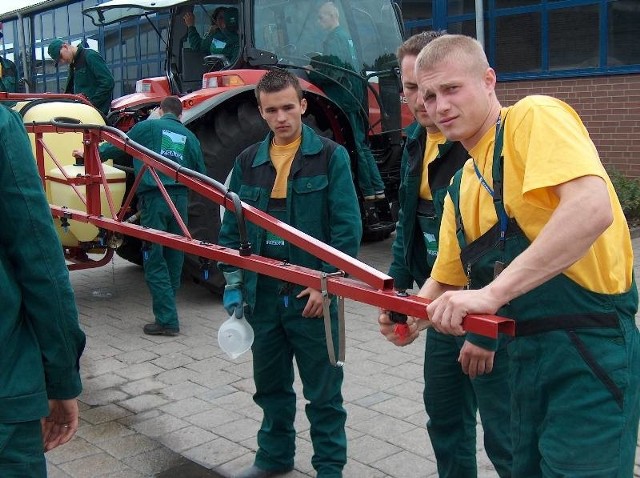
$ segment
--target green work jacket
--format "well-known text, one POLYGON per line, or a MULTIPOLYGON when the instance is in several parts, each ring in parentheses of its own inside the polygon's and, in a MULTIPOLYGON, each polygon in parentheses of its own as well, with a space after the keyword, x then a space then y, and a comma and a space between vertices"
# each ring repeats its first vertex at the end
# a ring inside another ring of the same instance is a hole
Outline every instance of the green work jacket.
POLYGON ((14 62, 5 58, 0 55, 0 91, 8 92, 13 93, 17 92, 18 84, 18 75, 16 66, 14 62))
POLYGON ((364 104, 365 80, 358 72, 358 63, 353 42, 344 29, 339 25, 328 34, 323 44, 323 53, 312 58, 311 63, 313 69, 309 73, 310 81, 320 87, 328 97, 338 104, 346 112, 360 111, 364 104))
MULTIPOLYGON (((175 115, 168 113, 157 119, 149 119, 139 122, 127 133, 130 139, 187 168, 206 175, 206 170, 199 141, 195 135, 181 123, 175 115)), ((132 157, 120 149, 108 143, 102 143, 99 149, 101 160, 113 159, 116 164, 129 164, 132 157)), ((158 186, 150 172, 146 170, 137 190, 138 195, 150 191, 156 191, 158 186)), ((175 189, 180 188, 187 192, 187 188, 164 174, 157 173, 165 187, 175 189)), ((142 170, 143 161, 133 159, 133 165, 136 175, 142 170)))
POLYGON ((214 39, 221 41, 225 41, 226 35, 221 30, 217 30, 213 33, 208 33, 205 37, 201 37, 195 26, 190 26, 187 31, 189 43, 191 50, 198 51, 204 54, 207 54, 211 52, 211 45, 214 39))
MULTIPOLYGON (((362 225, 359 207, 351 172, 349 156, 346 150, 332 141, 318 135, 310 128, 303 125, 301 145, 293 160, 287 183, 287 190, 285 222, 319 240, 353 257, 357 256, 362 233, 362 225)), ((242 201, 263 211, 267 211, 276 175, 276 171, 269 157, 269 148, 274 134, 270 133, 265 140, 248 148, 237 157, 228 189, 237 193, 242 201)), ((287 243, 289 263, 326 272, 335 272, 336 268, 322 261, 304 250, 287 243)), ((240 244, 237 221, 234 213, 226 210, 219 236, 219 245, 238 250, 240 244)), ((258 273, 244 270, 244 294, 245 300, 252 311, 255 304, 255 295, 258 273)), ((266 231, 247 221, 247 233, 254 253, 261 254, 266 231)), ((221 270, 230 271, 237 268, 219 263, 221 270)))
MULTIPOLYGON (((393 260, 388 273, 393 278, 396 289, 408 289, 413 287, 414 281, 421 287, 432 272, 427 257, 427 250, 418 218, 419 197, 422 180, 425 149, 427 134, 425 128, 415 121, 406 128, 407 138, 401 162, 401 181, 399 189, 399 214, 395 238, 392 246, 393 260)), ((463 166, 469 155, 459 143, 447 142, 440 145, 438 156, 429 166, 429 181, 434 202, 436 238, 442 216, 446 189, 454 173, 463 166)))
POLYGON ((86 49, 78 45, 76 54, 73 61, 70 66, 68 80, 65 89, 65 93, 84 94, 94 107, 100 111, 105 117, 109 110, 113 93, 115 82, 110 70, 105 61, 99 53, 91 49, 86 49))
POLYGON ((85 336, 79 327, 75 300, 61 246, 37 169, 29 140, 20 116, 4 106, 0 106, 0 212, 4 225, 0 229, 0 381, 0 423, 15 423, 37 420, 49 414, 48 399, 70 399, 79 395, 82 389, 79 371, 79 360, 85 345, 85 336))

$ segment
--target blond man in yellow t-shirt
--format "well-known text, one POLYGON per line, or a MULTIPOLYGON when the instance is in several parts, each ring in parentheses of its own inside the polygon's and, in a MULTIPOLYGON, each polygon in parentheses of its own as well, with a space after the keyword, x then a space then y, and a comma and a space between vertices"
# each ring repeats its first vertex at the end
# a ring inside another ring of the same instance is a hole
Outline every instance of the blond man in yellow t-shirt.
MULTIPOLYGON (((617 477, 632 476, 640 410, 640 340, 634 318, 638 305, 637 291, 632 272, 633 258, 628 228, 616 195, 580 117, 566 104, 553 98, 534 96, 525 98, 509 108, 503 108, 495 95, 496 75, 477 40, 460 35, 446 35, 431 42, 416 60, 416 74, 427 112, 448 139, 462 142, 472 158, 454 178, 445 205, 436 264, 420 295, 435 299, 427 308, 432 325, 445 334, 463 335, 462 320, 468 313, 495 313, 516 319, 516 337, 509 345, 514 477, 562 476, 617 477)), ((458 360, 471 378, 491 372, 493 364, 491 351, 466 342, 458 360)), ((417 323, 411 321, 412 338, 418 333, 417 323)))

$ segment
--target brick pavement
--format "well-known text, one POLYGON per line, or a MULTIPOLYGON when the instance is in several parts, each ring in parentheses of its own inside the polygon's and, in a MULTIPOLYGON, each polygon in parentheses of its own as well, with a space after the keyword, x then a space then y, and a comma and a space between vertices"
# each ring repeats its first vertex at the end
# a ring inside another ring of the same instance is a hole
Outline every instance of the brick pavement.
MULTIPOLYGON (((71 274, 83 328, 87 335, 87 347, 81 361, 84 390, 81 396, 81 422, 77 435, 70 443, 47 454, 49 478, 135 478, 155 476, 165 478, 226 477, 252 462, 261 413, 252 401, 251 354, 246 354, 235 360, 229 359, 217 346, 217 328, 226 317, 219 298, 193 283, 184 284, 178 295, 178 305, 181 316, 181 335, 177 337, 149 337, 142 333, 142 326, 152 320, 150 300, 141 269, 118 258, 111 264, 95 270, 76 271, 71 274)), ((347 410, 348 462, 344 472, 346 478, 405 478, 437 476, 435 461, 425 429, 426 416, 422 402, 424 338, 404 348, 397 348, 382 339, 377 329, 375 308, 347 300, 347 355, 343 393, 347 410)), ((310 461, 312 451, 303 400, 298 399, 296 429, 298 433, 295 470, 285 476, 291 478, 313 476, 310 461)), ((381 270, 387 270, 391 240, 363 245, 360 259, 381 270)), ((479 425, 478 456, 480 478, 497 477, 483 450, 479 425)), ((634 247, 640 251, 640 239, 634 239, 634 247)), ((301 398, 301 385, 297 379, 295 386, 301 398)), ((637 464, 635 476, 640 476, 640 468, 637 464)))

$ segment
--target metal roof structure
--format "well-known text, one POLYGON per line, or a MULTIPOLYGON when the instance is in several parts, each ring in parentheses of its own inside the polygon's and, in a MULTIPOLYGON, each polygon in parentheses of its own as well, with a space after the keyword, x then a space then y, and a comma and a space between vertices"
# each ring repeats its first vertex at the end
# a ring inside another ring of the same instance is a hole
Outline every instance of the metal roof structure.
POLYGON ((14 19, 24 14, 34 12, 69 3, 69 0, 12 0, 10 1, 4 1, 0 6, 0 22, 14 19))

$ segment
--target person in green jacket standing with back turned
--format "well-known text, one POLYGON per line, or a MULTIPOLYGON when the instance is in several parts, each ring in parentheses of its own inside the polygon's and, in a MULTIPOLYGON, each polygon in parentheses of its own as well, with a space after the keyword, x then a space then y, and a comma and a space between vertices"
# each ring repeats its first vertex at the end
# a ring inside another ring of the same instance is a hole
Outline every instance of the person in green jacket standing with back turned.
MULTIPOLYGON (((181 123, 182 105, 178 97, 170 96, 163 99, 159 108, 160 119, 149 119, 139 122, 127 133, 130 139, 187 168, 205 174, 206 170, 199 142, 195 135, 181 123)), ((144 325, 143 332, 148 335, 176 336, 179 332, 179 322, 175 299, 176 293, 180 285, 184 256, 183 252, 152 242, 148 249, 143 250, 143 260, 145 279, 151 293, 155 323, 144 325)), ((146 170, 137 189, 138 207, 141 213, 140 222, 142 226, 181 235, 182 232, 151 173, 146 170)), ((165 175, 158 172, 160 179, 181 217, 186 224, 188 216, 188 188, 165 175)), ((126 164, 131 161, 131 157, 122 150, 108 143, 103 143, 99 149, 101 160, 113 159, 115 163, 126 164)), ((143 166, 143 161, 133 160, 134 171, 138 176, 143 166)), ((81 157, 82 151, 75 150, 73 155, 81 157)))
POLYGON ((4 106, 0 107, 0 214, 6 222, 0 229, 0 341, 1 345, 0 362, 0 478, 45 478, 47 474, 44 452, 70 441, 78 428, 78 407, 76 398, 82 390, 79 368, 79 360, 85 345, 85 336, 79 327, 75 300, 61 246, 37 169, 28 137, 19 114, 4 106))

